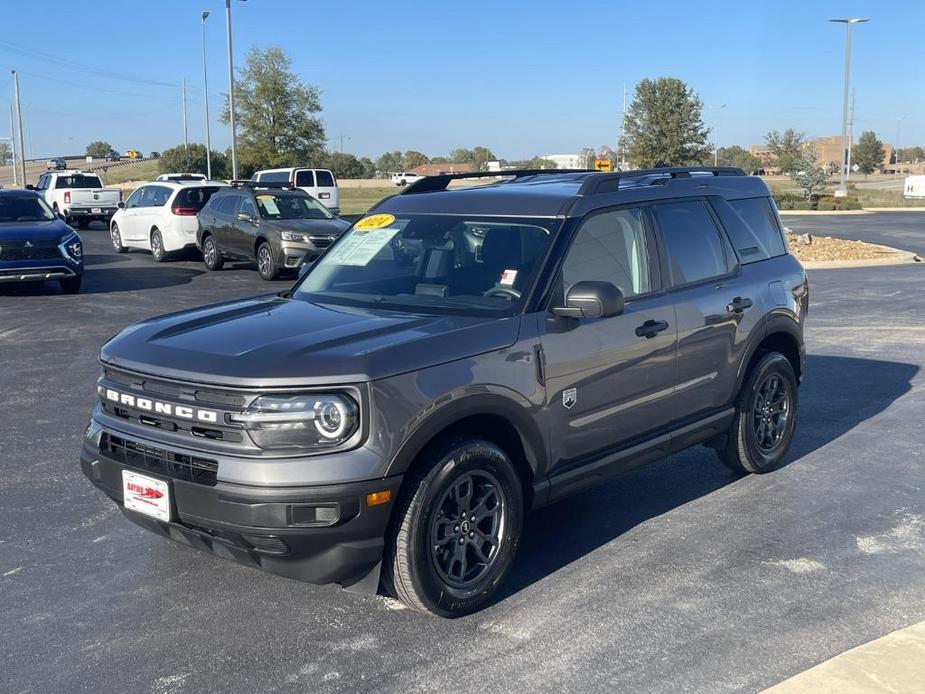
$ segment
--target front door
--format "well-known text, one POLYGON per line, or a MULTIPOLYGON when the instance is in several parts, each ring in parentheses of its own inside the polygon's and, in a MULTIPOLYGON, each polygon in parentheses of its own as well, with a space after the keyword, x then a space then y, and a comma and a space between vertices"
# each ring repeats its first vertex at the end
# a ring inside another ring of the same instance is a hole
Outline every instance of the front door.
POLYGON ((139 231, 140 227, 138 216, 141 210, 142 200, 145 193, 146 187, 143 186, 135 190, 126 201, 123 211, 118 220, 120 235, 124 242, 137 242, 140 235, 139 231))
POLYGON ((582 319, 558 318, 549 313, 542 319, 541 334, 547 394, 546 407, 552 470, 565 469, 637 439, 659 427, 672 396, 676 373, 677 332, 672 301, 661 292, 661 280, 653 238, 641 208, 622 208, 593 214, 584 220, 563 262, 552 301, 558 303, 571 285, 584 280, 607 280, 622 289, 626 307, 621 315, 602 318, 582 319))

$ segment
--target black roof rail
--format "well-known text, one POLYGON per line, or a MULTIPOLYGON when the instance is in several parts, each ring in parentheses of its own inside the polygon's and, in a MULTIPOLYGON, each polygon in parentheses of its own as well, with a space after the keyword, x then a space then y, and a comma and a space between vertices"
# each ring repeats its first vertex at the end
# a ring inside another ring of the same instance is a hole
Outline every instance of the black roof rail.
POLYGON ((594 173, 594 170, 582 169, 518 169, 510 170, 447 174, 439 174, 425 177, 407 186, 400 194, 402 195, 441 191, 446 190, 450 182, 454 180, 473 178, 502 178, 511 177, 518 179, 533 176, 552 176, 564 174, 589 173, 594 173))
POLYGON ((740 168, 734 167, 692 166, 688 167, 666 167, 607 173, 602 173, 587 177, 579 188, 578 195, 591 195, 599 193, 612 192, 618 190, 620 181, 652 176, 666 177, 671 179, 680 178, 688 178, 695 174, 702 174, 716 176, 747 176, 746 172, 740 168))
POLYGON ((284 189, 293 189, 296 187, 293 184, 287 181, 275 182, 268 181, 264 182, 258 182, 247 179, 242 179, 240 180, 230 180, 229 185, 234 188, 261 188, 284 189))

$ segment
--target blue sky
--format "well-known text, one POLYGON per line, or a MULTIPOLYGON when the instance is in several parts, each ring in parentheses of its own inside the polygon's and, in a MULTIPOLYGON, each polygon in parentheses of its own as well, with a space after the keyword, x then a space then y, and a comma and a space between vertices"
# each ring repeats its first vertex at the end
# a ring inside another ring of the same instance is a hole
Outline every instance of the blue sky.
MULTIPOLYGON (((349 136, 344 149, 373 157, 392 149, 417 149, 434 156, 458 147, 487 146, 504 159, 575 151, 584 146, 615 145, 621 117, 622 91, 644 77, 673 76, 687 81, 704 99, 706 124, 716 128, 719 145, 760 143, 767 130, 793 127, 812 136, 840 133, 845 28, 826 22, 832 16, 865 16, 873 20, 854 31, 852 82, 857 91, 855 134, 873 128, 884 141, 894 142, 901 117, 900 144, 925 144, 925 1, 910 0, 872 2, 668 0, 654 2, 530 0, 446 2, 324 2, 320 0, 234 0, 234 58, 239 66, 250 46, 278 45, 290 54, 297 75, 321 88, 327 134, 349 136)), ((206 24, 213 147, 222 149, 230 143, 227 128, 215 120, 227 88, 223 0, 98 0, 79 2, 48 0, 39 3, 5 2, 0 47, 0 136, 8 135, 8 110, 12 92, 9 69, 19 69, 23 97, 27 154, 39 157, 82 152, 89 140, 105 139, 118 149, 164 149, 182 140, 179 83, 187 78, 190 140, 204 142, 200 10, 212 12, 206 24)))

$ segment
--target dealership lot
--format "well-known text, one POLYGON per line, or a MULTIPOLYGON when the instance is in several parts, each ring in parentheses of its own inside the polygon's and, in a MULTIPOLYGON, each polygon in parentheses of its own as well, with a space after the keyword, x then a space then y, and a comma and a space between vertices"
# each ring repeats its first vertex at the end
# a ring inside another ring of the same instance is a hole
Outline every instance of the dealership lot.
MULTIPOLYGON (((893 629, 925 619, 925 472, 923 468, 925 332, 922 266, 812 272, 807 372, 792 463, 770 476, 736 477, 704 449, 689 450, 541 511, 530 518, 513 574, 495 606, 456 622, 427 619, 388 600, 287 581, 167 542, 132 525, 81 476, 77 462, 78 441, 93 402, 99 344, 128 323, 151 315, 288 287, 287 281, 264 283, 250 266, 210 274, 194 259, 155 265, 147 253, 113 254, 102 227, 83 232, 88 268, 82 295, 62 296, 56 287, 0 290, 0 418, 5 428, 0 440, 0 599, 7 652, 0 675, 10 691, 418 691, 707 690, 754 691, 893 629)), ((889 226, 879 215, 864 215, 868 227, 889 226)), ((801 218, 785 222, 801 232, 801 218)))

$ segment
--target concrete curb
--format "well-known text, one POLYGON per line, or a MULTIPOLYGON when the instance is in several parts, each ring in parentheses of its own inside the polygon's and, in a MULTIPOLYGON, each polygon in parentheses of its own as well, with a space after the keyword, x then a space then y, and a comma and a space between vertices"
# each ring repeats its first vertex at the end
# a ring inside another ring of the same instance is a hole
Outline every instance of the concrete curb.
POLYGON ((800 261, 804 268, 809 270, 816 269, 843 269, 867 267, 875 267, 921 263, 922 259, 915 253, 884 246, 880 247, 893 252, 884 258, 861 259, 838 261, 800 261))
POLYGON ((779 210, 780 216, 799 215, 816 216, 835 215, 840 216, 863 215, 872 213, 874 211, 866 208, 859 210, 842 210, 838 211, 812 210, 779 210))
POLYGON ((895 631, 883 637, 849 650, 770 688, 766 689, 762 694, 814 694, 818 692, 837 692, 841 694, 871 694, 925 691, 925 621, 906 628, 895 631))

